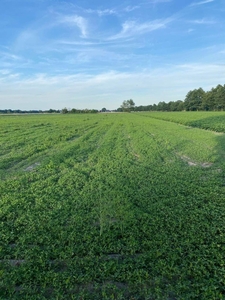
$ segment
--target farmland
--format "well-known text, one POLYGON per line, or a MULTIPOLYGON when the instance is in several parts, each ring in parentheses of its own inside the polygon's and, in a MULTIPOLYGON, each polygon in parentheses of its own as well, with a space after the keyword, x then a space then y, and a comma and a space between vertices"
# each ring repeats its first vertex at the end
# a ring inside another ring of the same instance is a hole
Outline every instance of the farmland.
POLYGON ((215 131, 220 132, 225 132, 225 116, 224 112, 193 112, 189 113, 183 112, 169 112, 171 113, 165 112, 156 112, 158 113, 146 114, 145 115, 145 116, 149 116, 153 118, 169 121, 193 127, 201 128, 207 130, 215 131))
POLYGON ((0 299, 147 299, 151 300, 188 299, 225 299, 225 120, 225 113, 220 112, 200 113, 153 113, 134 113, 83 115, 48 115, 0 116, 0 299))

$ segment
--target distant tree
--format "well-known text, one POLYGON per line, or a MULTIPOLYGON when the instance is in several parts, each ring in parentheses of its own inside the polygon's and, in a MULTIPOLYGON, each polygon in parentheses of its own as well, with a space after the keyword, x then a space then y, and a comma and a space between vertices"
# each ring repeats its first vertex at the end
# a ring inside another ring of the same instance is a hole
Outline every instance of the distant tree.
POLYGON ((224 86, 220 85, 217 85, 217 86, 214 90, 215 107, 216 110, 224 110, 225 108, 225 84, 224 86))
POLYGON ((106 112, 107 110, 105 107, 101 109, 101 112, 106 112))
POLYGON ((175 103, 177 103, 177 111, 181 111, 185 110, 184 101, 180 100, 179 100, 175 103))
POLYGON ((135 106, 134 108, 134 111, 143 111, 147 110, 146 106, 141 106, 143 105, 139 106, 135 106))
POLYGON ((121 106, 122 110, 122 111, 126 112, 130 112, 133 108, 134 110, 135 105, 134 101, 131 99, 127 100, 124 100, 121 106))
POLYGON ((154 111, 158 110, 157 109, 157 105, 155 104, 153 104, 152 109, 154 111))
POLYGON ((157 110, 160 111, 165 111, 169 110, 169 108, 168 104, 163 101, 164 102, 160 102, 159 101, 157 110))
POLYGON ((215 99, 215 88, 212 88, 210 91, 206 92, 205 96, 203 100, 202 107, 203 110, 207 111, 211 111, 216 110, 215 99))
POLYGON ((77 110, 74 108, 73 107, 70 111, 71 114, 73 114, 77 113, 77 110))
POLYGON ((203 100, 205 95, 205 91, 201 88, 191 91, 190 90, 186 96, 184 103, 185 109, 188 111, 195 111, 200 110, 202 109, 202 105, 204 101, 203 100))
POLYGON ((62 109, 61 112, 63 114, 67 114, 69 112, 67 108, 66 107, 62 109))
POLYGON ((169 107, 168 111, 180 111, 184 110, 184 102, 182 100, 179 100, 175 101, 170 101, 168 104, 168 109, 169 107))

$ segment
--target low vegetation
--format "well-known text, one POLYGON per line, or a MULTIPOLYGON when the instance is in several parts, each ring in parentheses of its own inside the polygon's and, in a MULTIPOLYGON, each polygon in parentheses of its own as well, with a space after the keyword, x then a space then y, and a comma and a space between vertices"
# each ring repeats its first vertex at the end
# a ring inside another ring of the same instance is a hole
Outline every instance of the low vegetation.
POLYGON ((194 299, 225 299, 225 231, 224 226, 225 200, 225 145, 224 124, 219 131, 216 127, 225 116, 222 112, 202 116, 191 113, 184 113, 180 115, 151 113, 73 115, 71 114, 49 115, 0 116, 0 178, 0 299, 194 299), (202 129, 207 122, 209 131, 202 129), (215 129, 221 133, 215 134, 215 129))
POLYGON ((143 115, 153 118, 169 121, 176 123, 181 124, 188 126, 195 127, 203 129, 208 130, 224 133, 225 131, 225 113, 223 112, 193 112, 189 113, 185 112, 169 112, 171 113, 163 112, 156 112, 158 113, 145 114, 143 115))

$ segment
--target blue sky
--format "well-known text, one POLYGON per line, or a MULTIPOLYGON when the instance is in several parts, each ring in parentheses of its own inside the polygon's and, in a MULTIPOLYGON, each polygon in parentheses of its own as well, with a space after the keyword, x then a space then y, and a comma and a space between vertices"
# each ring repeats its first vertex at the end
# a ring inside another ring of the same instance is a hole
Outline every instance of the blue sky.
POLYGON ((22 109, 79 108, 95 108, 100 109, 104 107, 111 109, 118 108, 124 100, 132 98, 137 105, 147 105, 163 101, 167 102, 184 99, 188 91, 200 87, 208 91, 218 84, 225 84, 225 0, 159 0, 127 1, 79 0, 75 1, 57 0, 0 0, 0 108, 22 109))

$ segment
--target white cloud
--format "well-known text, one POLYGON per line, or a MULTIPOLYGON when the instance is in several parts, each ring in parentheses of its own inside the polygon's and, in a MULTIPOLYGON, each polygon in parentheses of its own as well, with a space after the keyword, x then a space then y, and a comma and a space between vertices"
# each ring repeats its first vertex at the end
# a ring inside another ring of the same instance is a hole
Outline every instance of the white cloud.
POLYGON ((156 4, 161 3, 171 2, 174 0, 151 0, 150 3, 156 4))
POLYGON ((11 73, 11 71, 7 69, 0 69, 0 74, 3 75, 7 75, 11 73))
POLYGON ((0 100, 2 108, 39 109, 70 107, 81 108, 96 108, 100 109, 105 106, 110 109, 116 108, 120 106, 122 100, 132 98, 137 105, 144 105, 156 103, 160 101, 174 101, 180 99, 184 99, 188 91, 199 87, 208 90, 225 80, 224 69, 224 65, 216 64, 181 64, 179 65, 172 65, 162 68, 151 70, 145 70, 137 72, 121 72, 111 71, 95 75, 85 74, 50 76, 46 74, 37 74, 36 76, 26 79, 19 77, 8 79, 0 83, 1 92, 0 96, 0 100))
POLYGON ((195 6, 202 5, 216 1, 214 0, 205 0, 203 1, 198 2, 194 2, 189 6, 195 6))
POLYGON ((107 9, 103 10, 97 10, 97 12, 99 16, 108 15, 117 14, 117 12, 113 9, 107 9))
POLYGON ((87 21, 86 19, 81 16, 75 15, 64 15, 59 18, 59 22, 71 26, 76 26, 80 29, 82 36, 83 37, 87 37, 88 32, 87 31, 88 26, 87 21))
POLYGON ((202 19, 198 19, 196 20, 192 20, 188 22, 190 23, 202 25, 205 25, 210 24, 208 25, 213 24, 217 23, 216 22, 212 20, 202 19))
MULTIPOLYGON (((54 44, 58 42, 54 39, 54 34, 52 34, 52 30, 56 31, 58 28, 63 26, 68 27, 72 27, 72 28, 76 27, 81 33, 81 38, 86 38, 88 34, 88 23, 86 19, 81 16, 77 15, 73 15, 54 13, 54 16, 50 15, 48 22, 44 22, 40 24, 40 21, 32 23, 19 33, 14 43, 13 47, 14 51, 22 50, 28 48, 33 49, 34 53, 41 53, 50 51, 59 52, 61 49, 54 48, 54 44)), ((10 58, 19 59, 19 57, 15 55, 13 57, 12 54, 10 58)), ((64 35, 66 40, 68 32, 65 31, 64 35)))
POLYGON ((36 30, 30 28, 26 28, 28 29, 23 30, 18 36, 15 43, 14 48, 15 46, 15 50, 29 46, 37 44, 40 42, 39 38, 39 31, 38 29, 36 30))
POLYGON ((13 54, 9 52, 4 52, 0 51, 1 59, 9 60, 18 61, 16 60, 21 60, 21 57, 17 55, 13 54))
POLYGON ((139 8, 141 7, 139 6, 128 6, 124 9, 126 12, 130 12, 139 8))
POLYGON ((108 9, 100 10, 86 9, 85 12, 90 13, 94 13, 99 15, 100 16, 117 14, 117 11, 114 9, 108 9))
POLYGON ((72 40, 57 40, 56 42, 57 44, 68 45, 83 46, 99 45, 101 43, 99 42, 92 42, 84 40, 78 41, 74 40, 76 41, 72 40))
POLYGON ((126 21, 126 22, 122 24, 122 28, 121 32, 115 35, 108 38, 108 40, 113 40, 125 38, 134 36, 140 34, 142 34, 160 29, 166 27, 166 24, 172 21, 171 19, 168 19, 164 20, 156 20, 151 22, 139 23, 135 22, 137 21, 126 21))
POLYGON ((193 28, 189 28, 187 32, 190 33, 194 31, 194 29, 193 28))

